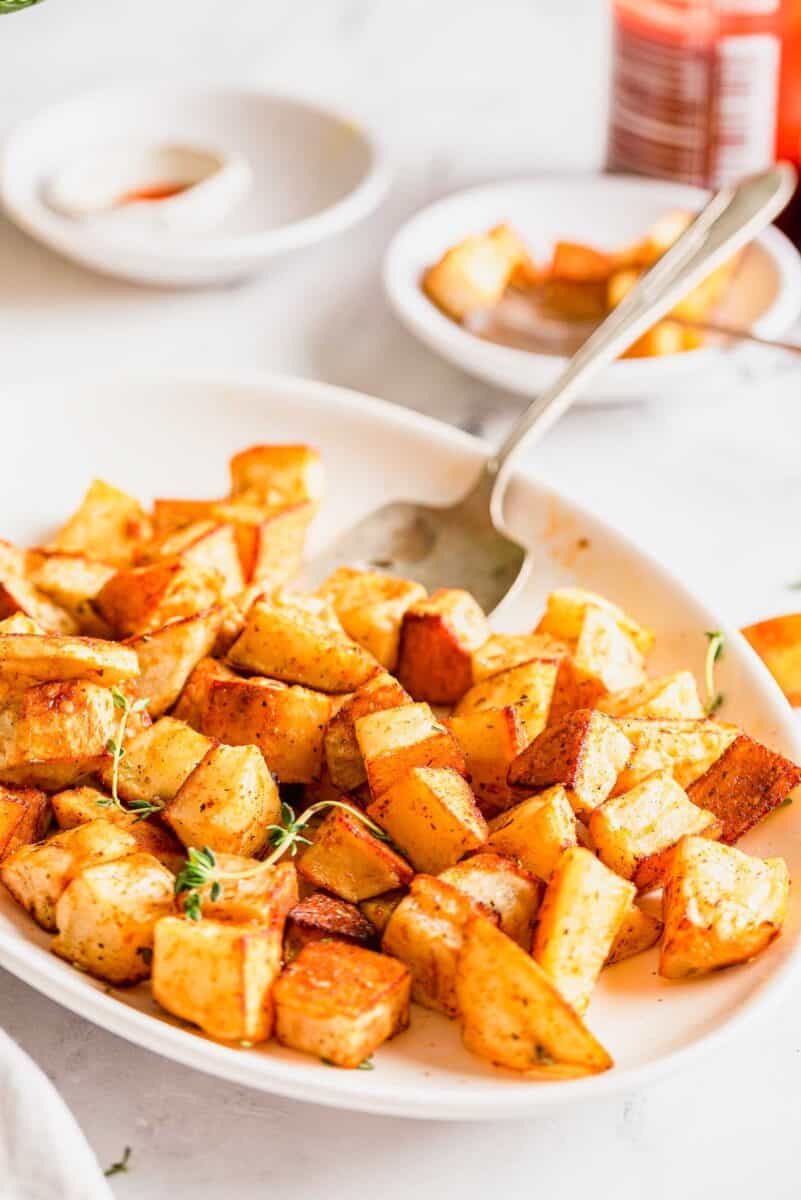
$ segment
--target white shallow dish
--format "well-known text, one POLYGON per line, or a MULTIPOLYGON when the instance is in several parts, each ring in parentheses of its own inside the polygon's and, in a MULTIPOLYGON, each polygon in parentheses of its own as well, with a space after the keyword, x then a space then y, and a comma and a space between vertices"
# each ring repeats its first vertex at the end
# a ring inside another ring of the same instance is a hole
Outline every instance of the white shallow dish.
MULTIPOLYGON (((566 362, 565 357, 495 344, 482 340, 445 316, 423 293, 420 285, 423 272, 451 246, 470 234, 483 232, 501 222, 509 222, 526 239, 538 261, 546 261, 556 240, 582 241, 603 249, 614 249, 639 239, 652 222, 671 209, 699 209, 709 196, 702 189, 662 181, 623 176, 594 174, 536 178, 506 182, 456 193, 422 210, 402 226, 391 243, 383 263, 386 295, 400 320, 431 349, 468 373, 495 385, 529 396, 537 395, 555 378, 566 362)), ((801 313, 801 257, 780 230, 768 228, 749 249, 716 316, 733 327, 750 329, 764 337, 779 337, 801 313)), ((668 396, 718 377, 735 352, 726 347, 714 346, 653 359, 626 359, 613 364, 585 389, 579 403, 668 396)), ((764 353, 752 347, 748 353, 764 353)))
POLYGON ((347 116, 306 101, 260 91, 139 84, 105 88, 56 105, 22 123, 8 136, 0 163, 0 198, 9 216, 23 230, 62 255, 95 270, 142 283, 182 286, 229 282, 263 269, 273 258, 335 234, 367 215, 383 198, 390 177, 385 157, 374 136, 347 116), (181 234, 165 230, 129 227, 124 223, 77 221, 52 209, 45 200, 49 180, 71 163, 121 146, 151 142, 205 146, 251 167, 251 186, 244 197, 211 232, 181 234))
MULTIPOLYGON (((318 545, 346 523, 386 500, 410 496, 441 502, 461 493, 482 455, 480 443, 453 428, 352 392, 306 381, 255 375, 157 375, 26 387, 6 407, 4 434, 15 450, 16 471, 0 475, 1 536, 36 541, 76 504, 88 481, 98 473, 149 501, 154 495, 217 495, 225 487, 227 455, 257 440, 310 440, 324 453, 330 495, 313 538, 318 545)), ((415 1006, 410 1030, 377 1052, 373 1072, 340 1071, 271 1044, 255 1049, 231 1048, 203 1037, 159 1014, 146 985, 131 990, 106 988, 53 956, 47 949, 50 938, 0 889, 0 964, 45 994, 102 1027, 187 1065, 269 1092, 348 1109, 413 1117, 495 1119, 536 1113, 641 1085, 740 1034, 746 1023, 779 994, 798 964, 801 932, 801 888, 795 887, 784 935, 755 962, 690 984, 670 983, 657 977, 655 950, 604 971, 588 1015, 588 1024, 613 1054, 618 1066, 604 1075, 572 1082, 536 1083, 496 1069, 463 1051, 456 1025, 415 1006)), ((509 515, 512 530, 534 548, 533 580, 501 624, 508 629, 530 629, 549 588, 576 580, 617 600, 657 633, 655 671, 688 665, 701 675, 708 631, 720 621, 649 557, 595 518, 528 477, 517 476, 511 485, 509 515)), ((739 634, 729 629, 718 680, 727 700, 723 713, 778 750, 801 759, 801 741, 789 708, 774 682, 739 634)), ((744 840, 749 851, 785 855, 794 878, 801 879, 801 805, 782 809, 744 840)))

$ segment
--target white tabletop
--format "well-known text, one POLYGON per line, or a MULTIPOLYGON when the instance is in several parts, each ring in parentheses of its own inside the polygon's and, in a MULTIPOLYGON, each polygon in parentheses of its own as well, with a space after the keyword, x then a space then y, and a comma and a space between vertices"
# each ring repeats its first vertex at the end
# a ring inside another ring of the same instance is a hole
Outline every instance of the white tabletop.
MULTIPOLYGON (((397 160, 398 182, 384 210, 339 241, 294 257, 259 280, 225 291, 159 292, 101 279, 59 260, 0 222, 0 353, 4 403, 13 403, 14 383, 35 374, 140 364, 281 369, 358 388, 490 433, 510 418, 522 402, 464 377, 414 342, 389 315, 380 293, 379 262, 392 231, 414 209, 460 186, 534 171, 597 167, 603 159, 606 29, 604 0, 507 0, 502 6, 459 0, 236 0, 141 0, 131 5, 95 0, 52 0, 1 21, 2 122, 10 123, 58 96, 119 77, 179 75, 277 87, 335 101, 379 127, 397 160)), ((502 1194, 618 1195, 620 1199, 710 1196, 797 1195, 797 1134, 801 1108, 801 987, 729 1051, 707 1058, 699 1068, 627 1098, 546 1120, 471 1126, 356 1116, 266 1097, 177 1067, 92 1027, 0 972, 0 1021, 51 1075, 105 1164, 132 1146, 131 1171, 111 1180, 119 1197, 244 1200, 263 1195, 344 1200, 368 1192, 389 1200, 457 1191, 467 1200, 502 1194)), ((769 357, 711 398, 678 398, 673 405, 575 411, 537 452, 540 473, 648 546, 727 617, 739 622, 797 607, 801 600, 787 585, 801 578, 801 369, 769 357)))

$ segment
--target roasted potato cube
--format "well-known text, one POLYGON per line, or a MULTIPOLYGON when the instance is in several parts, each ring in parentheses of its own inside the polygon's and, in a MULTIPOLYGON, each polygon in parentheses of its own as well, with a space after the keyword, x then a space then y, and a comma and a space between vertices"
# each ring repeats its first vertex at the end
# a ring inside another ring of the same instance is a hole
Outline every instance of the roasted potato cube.
POLYGON ((24 690, 9 707, 0 712, 0 781, 58 790, 71 784, 109 758, 107 745, 118 725, 118 716, 110 689, 80 680, 33 685, 24 690))
POLYGON ((650 949, 659 941, 663 930, 663 922, 653 915, 643 909, 637 903, 632 903, 629 908, 614 940, 606 960, 606 965, 611 965, 650 949))
POLYGON ((361 902, 359 906, 360 911, 368 920, 378 934, 382 935, 394 911, 407 893, 406 889, 394 889, 388 892, 361 902))
POLYGON ((234 455, 230 463, 232 490, 234 497, 251 491, 271 504, 308 502, 318 502, 323 498, 325 487, 324 469, 319 453, 308 445, 266 444, 253 446, 234 455))
POLYGON ((439 704, 455 704, 473 684, 472 653, 490 637, 490 629, 485 614, 471 595, 463 590, 443 588, 437 590, 427 599, 420 600, 406 610, 401 627, 397 671, 398 679, 415 700, 439 704))
POLYGON ((578 846, 566 850, 551 875, 542 904, 534 940, 533 956, 546 973, 551 977, 561 993, 578 1013, 583 1014, 588 1007, 592 990, 636 893, 634 887, 604 866, 590 851, 578 846))
POLYGON ((537 627, 536 633, 547 633, 570 644, 575 644, 579 639, 588 607, 601 608, 610 613, 620 627, 632 640, 642 655, 646 655, 653 646, 654 634, 639 625, 619 607, 598 594, 578 588, 563 588, 552 591, 548 596, 546 610, 537 627))
POLYGON ((212 899, 211 888, 205 889, 203 901, 203 920, 207 917, 239 924, 250 923, 273 931, 279 940, 283 939, 286 917, 299 900, 297 873, 294 862, 285 861, 274 865, 263 865, 255 873, 251 873, 256 864, 252 858, 220 853, 215 856, 220 872, 247 873, 241 878, 222 879, 219 892, 212 899))
MULTIPOLYGON (((622 718, 616 723, 633 746, 633 750, 615 785, 614 794, 628 791, 653 773, 669 768, 677 782, 686 789, 716 761, 737 735, 736 729, 719 725, 709 720, 646 720, 639 718, 622 718)), ((698 800, 699 807, 711 807, 698 800)))
POLYGON ((356 903, 400 886, 406 886, 414 875, 408 863, 385 842, 374 836, 363 822, 344 809, 333 809, 327 814, 314 835, 312 844, 304 850, 298 861, 298 873, 314 885, 335 893, 343 899, 356 903))
MULTIPOLYGON (((128 744, 118 769, 118 791, 121 798, 127 801, 159 801, 166 803, 174 798, 184 782, 213 745, 211 740, 179 720, 165 716, 135 736, 128 744)), ((111 766, 107 765, 101 773, 104 784, 111 787, 111 766)))
POLYGON ((482 813, 488 818, 508 808, 517 798, 507 780, 510 766, 525 748, 526 743, 524 731, 515 707, 507 706, 502 708, 474 712, 451 718, 448 725, 465 756, 470 780, 482 813))
POLYGON ((544 281, 542 296, 545 308, 552 314, 570 321, 599 321, 607 312, 607 286, 605 281, 560 279, 549 276, 544 281))
POLYGON ((369 651, 387 671, 395 671, 397 665, 401 626, 406 612, 412 605, 425 600, 426 592, 421 584, 376 572, 341 567, 332 574, 317 591, 333 605, 345 631, 352 639, 369 651))
POLYGON ((691 672, 683 670, 665 677, 648 681, 632 688, 612 693, 598 700, 596 708, 614 718, 635 717, 646 719, 700 719, 704 717, 704 709, 699 697, 695 680, 691 672))
POLYGON ((526 869, 547 882, 564 851, 577 844, 576 818, 564 787, 556 786, 529 798, 495 818, 489 825, 488 849, 515 859, 526 869))
POLYGON ((11 677, 18 683, 33 684, 80 679, 108 686, 133 679, 139 674, 139 664, 134 650, 114 642, 85 638, 44 635, 9 634, 0 636, 0 681, 11 677))
POLYGON ((50 821, 51 809, 47 795, 41 790, 33 788, 11 788, 0 785, 0 863, 21 846, 40 841, 45 835, 50 821))
POLYGON ((607 800, 592 812, 589 822, 589 831, 596 853, 603 863, 622 877, 633 881, 639 892, 663 886, 669 871, 670 853, 680 839, 689 834, 715 838, 721 833, 721 823, 714 814, 693 804, 684 790, 675 781, 670 771, 666 770, 654 774, 630 791, 607 800))
POLYGON ((630 635, 623 629, 610 611, 604 608, 589 605, 586 609, 580 633, 573 655, 576 667, 584 673, 599 680, 608 691, 618 691, 636 686, 644 681, 643 657, 630 635))
POLYGON ((150 536, 149 520, 137 501, 132 497, 101 480, 95 480, 90 486, 79 507, 46 548, 51 551, 83 554, 87 557, 117 566, 130 565, 136 546, 150 536))
POLYGON ((480 915, 469 921, 456 974, 456 991, 465 1047, 496 1065, 549 1079, 568 1078, 601 1072, 613 1065, 611 1059, 544 971, 524 950, 480 915))
POLYGON ((106 637, 109 629, 96 612, 92 602, 105 583, 115 574, 115 566, 95 561, 79 554, 42 554, 30 573, 31 580, 40 591, 59 607, 67 611, 83 634, 95 637, 106 637))
POLYGON ((543 886, 539 879, 510 859, 494 853, 478 853, 441 872, 440 878, 484 907, 497 918, 500 929, 528 952, 531 948, 533 928, 542 896, 543 886))
POLYGON ((170 621, 200 613, 215 605, 221 598, 222 578, 218 573, 178 559, 174 559, 134 568, 120 570, 108 580, 95 599, 95 607, 100 615, 120 637, 132 637, 159 629, 170 621))
POLYGON ((169 914, 173 906, 173 875, 151 854, 140 852, 84 868, 67 884, 56 905, 56 922, 58 933, 51 946, 53 952, 93 975, 118 985, 135 983, 150 976, 154 926, 158 919, 169 914))
POLYGON ((551 278, 579 283, 602 282, 606 281, 613 267, 614 259, 612 255, 585 244, 566 241, 557 241, 553 247, 550 271, 551 278))
POLYGON ((412 998, 426 1007, 440 1011, 451 1017, 457 1015, 456 984, 456 966, 463 947, 464 930, 471 917, 485 911, 479 904, 450 884, 426 875, 417 875, 412 883, 409 894, 397 905, 384 931, 382 942, 383 950, 407 965, 412 973, 412 998))
POLYGON ((341 1067, 357 1068, 385 1041, 406 1028, 409 1018, 410 976, 408 969, 399 962, 361 947, 341 943, 316 941, 308 944, 282 974, 275 987, 276 1037, 282 1044, 320 1058, 341 1067))
POLYGON ((567 644, 546 634, 525 634, 521 635, 500 633, 493 634, 479 647, 472 653, 472 682, 478 683, 506 671, 538 659, 561 661, 569 651, 567 644))
POLYGON ((204 732, 229 744, 258 746, 270 768, 282 783, 310 783, 321 776, 324 733, 331 709, 331 698, 325 694, 301 687, 291 687, 274 680, 251 678, 212 681, 201 723, 204 732))
POLYGON ((727 747, 722 754, 688 789, 688 795, 693 803, 715 814, 722 824, 721 841, 734 843, 750 828, 783 803, 801 781, 801 769, 789 760, 767 748, 745 734, 739 734, 727 747))
POLYGON ((55 604, 42 592, 26 579, 9 575, 0 578, 0 619, 5 619, 19 613, 30 618, 48 632, 69 635, 78 633, 78 627, 73 617, 66 610, 55 604))
POLYGON ((0 635, 18 634, 43 636, 47 631, 30 617, 20 612, 16 612, 0 621, 0 635))
POLYGON ((557 785, 564 786, 576 814, 587 815, 608 797, 620 772, 628 761, 632 750, 631 744, 612 720, 598 711, 583 709, 569 714, 563 721, 545 730, 529 745, 512 765, 509 772, 509 782, 517 788, 542 789, 557 785))
POLYGON ((350 792, 365 782, 367 778, 366 770, 355 732, 355 722, 360 718, 369 714, 410 704, 412 700, 401 685, 388 673, 382 672, 372 677, 351 696, 347 697, 332 716, 326 728, 324 740, 326 765, 333 785, 343 792, 350 792))
POLYGON ((434 304, 453 320, 460 322, 472 312, 493 306, 500 300, 520 260, 518 252, 511 247, 505 238, 484 234, 471 236, 446 251, 439 261, 425 271, 422 280, 423 291, 434 304))
POLYGON ((247 615, 243 632, 230 649, 228 657, 231 664, 248 672, 271 677, 289 683, 294 683, 331 693, 343 693, 355 690, 380 669, 372 655, 326 622, 298 608, 256 601, 247 615))
POLYGON ((457 862, 465 854, 482 846, 487 837, 487 825, 476 804, 471 789, 461 774, 450 768, 414 767, 368 806, 368 815, 388 832, 393 841, 408 857, 417 871, 435 874, 457 862))
POLYGON ((274 1019, 273 990, 281 967, 281 938, 275 931, 252 925, 218 921, 207 917, 196 923, 182 917, 164 916, 155 925, 152 967, 152 989, 154 998, 167 1011, 198 1026, 211 1037, 256 1044, 271 1037, 274 1019))
POLYGON ((267 847, 270 825, 278 822, 280 815, 280 800, 276 784, 257 746, 214 745, 210 748, 164 808, 163 818, 186 847, 210 847, 213 851, 256 857, 267 847))
POLYGON ((163 715, 177 701, 194 669, 211 651, 222 621, 222 609, 215 607, 192 616, 172 621, 162 628, 130 640, 127 646, 137 655, 140 673, 136 685, 136 696, 147 699, 147 709, 153 720, 163 715))
POLYGON ((763 859, 750 857, 735 848, 689 836, 681 841, 673 856, 671 874, 663 894, 663 913, 665 925, 659 971, 665 978, 678 979, 746 961, 762 951, 779 934, 784 918, 789 887, 789 874, 784 860, 779 858, 763 859))
POLYGON ((465 760, 453 736, 436 718, 426 703, 401 706, 363 716, 355 721, 355 733, 365 766, 371 793, 375 801, 415 766, 451 768, 463 775, 466 774, 465 760))
POLYGON ((473 686, 463 695, 454 712, 454 718, 514 706, 522 726, 526 744, 533 740, 546 726, 557 686, 561 665, 558 661, 545 659, 532 661, 492 676, 473 686))
POLYGON ((740 631, 763 661, 791 704, 795 706, 801 705, 801 614, 787 614, 750 625, 740 631))
POLYGON ((44 929, 56 931, 56 906, 67 884, 85 867, 134 853, 139 849, 132 835, 104 820, 96 820, 56 834, 46 841, 33 845, 23 845, 7 857, 0 867, 0 877, 12 895, 44 929))
POLYGON ((354 905, 323 891, 317 891, 298 903, 289 913, 285 938, 285 947, 288 957, 293 958, 308 942, 324 940, 336 940, 358 945, 370 946, 375 943, 377 936, 376 927, 354 905))
POLYGON ((91 786, 82 786, 56 793, 52 797, 52 810, 59 828, 65 830, 96 820, 106 820, 128 833, 136 840, 138 850, 149 854, 156 858, 173 874, 177 874, 185 859, 185 850, 170 831, 161 822, 158 817, 143 818, 135 812, 125 812, 110 803, 110 799, 105 793, 91 786))
POLYGON ((670 321, 665 320, 657 323, 643 334, 622 353, 621 357, 626 358, 655 357, 671 354, 678 353, 685 349, 685 331, 682 326, 670 321))
POLYGON ((140 563, 157 563, 161 560, 178 560, 198 566, 203 571, 216 571, 222 579, 221 592, 223 596, 234 596, 242 592, 246 581, 242 570, 235 527, 229 523, 221 523, 214 520, 201 520, 168 533, 160 539, 145 546, 138 557, 140 563))
MULTIPOLYGON (((207 704, 212 684, 215 680, 238 680, 239 676, 224 664, 213 658, 204 657, 197 664, 188 676, 172 715, 199 730, 207 704)), ((157 685, 154 690, 159 694, 161 690, 157 685)), ((202 625, 203 615, 199 614, 199 619, 202 625)), ((193 640, 187 636, 187 642, 193 640)))
POLYGON ((316 511, 316 505, 310 501, 276 506, 254 505, 244 498, 216 506, 215 515, 230 522, 235 528, 237 545, 243 576, 248 583, 260 582, 267 589, 283 586, 294 578, 301 567, 307 532, 316 511))
POLYGON ((152 525, 153 537, 158 539, 167 534, 198 522, 212 519, 216 504, 226 501, 204 500, 196 500, 181 498, 158 498, 153 501, 152 514, 152 525))

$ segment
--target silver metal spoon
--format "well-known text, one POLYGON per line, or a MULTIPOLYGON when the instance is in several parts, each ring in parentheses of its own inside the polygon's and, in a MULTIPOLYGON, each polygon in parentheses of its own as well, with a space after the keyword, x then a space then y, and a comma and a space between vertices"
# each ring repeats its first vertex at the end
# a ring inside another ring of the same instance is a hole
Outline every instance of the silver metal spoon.
POLYGON ((523 584, 529 568, 528 551, 503 530, 503 502, 507 484, 523 449, 542 437, 570 406, 584 385, 634 342, 711 271, 749 241, 783 209, 795 189, 796 173, 789 164, 782 164, 718 192, 686 230, 577 351, 556 381, 533 403, 493 457, 488 458, 473 486, 458 502, 442 508, 411 501, 392 502, 367 516, 339 537, 306 566, 306 581, 314 587, 339 565, 366 566, 417 580, 429 589, 443 586, 458 587, 469 591, 489 613, 523 584))

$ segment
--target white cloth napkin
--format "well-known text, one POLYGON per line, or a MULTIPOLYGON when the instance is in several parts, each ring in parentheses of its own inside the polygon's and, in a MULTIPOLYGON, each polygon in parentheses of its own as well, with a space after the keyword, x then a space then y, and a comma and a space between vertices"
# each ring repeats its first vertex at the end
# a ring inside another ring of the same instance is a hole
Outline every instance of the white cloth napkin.
POLYGON ((0 1029, 0 1200, 112 1200, 111 1191, 88 1144, 75 1120, 49 1080, 30 1058, 0 1029))

